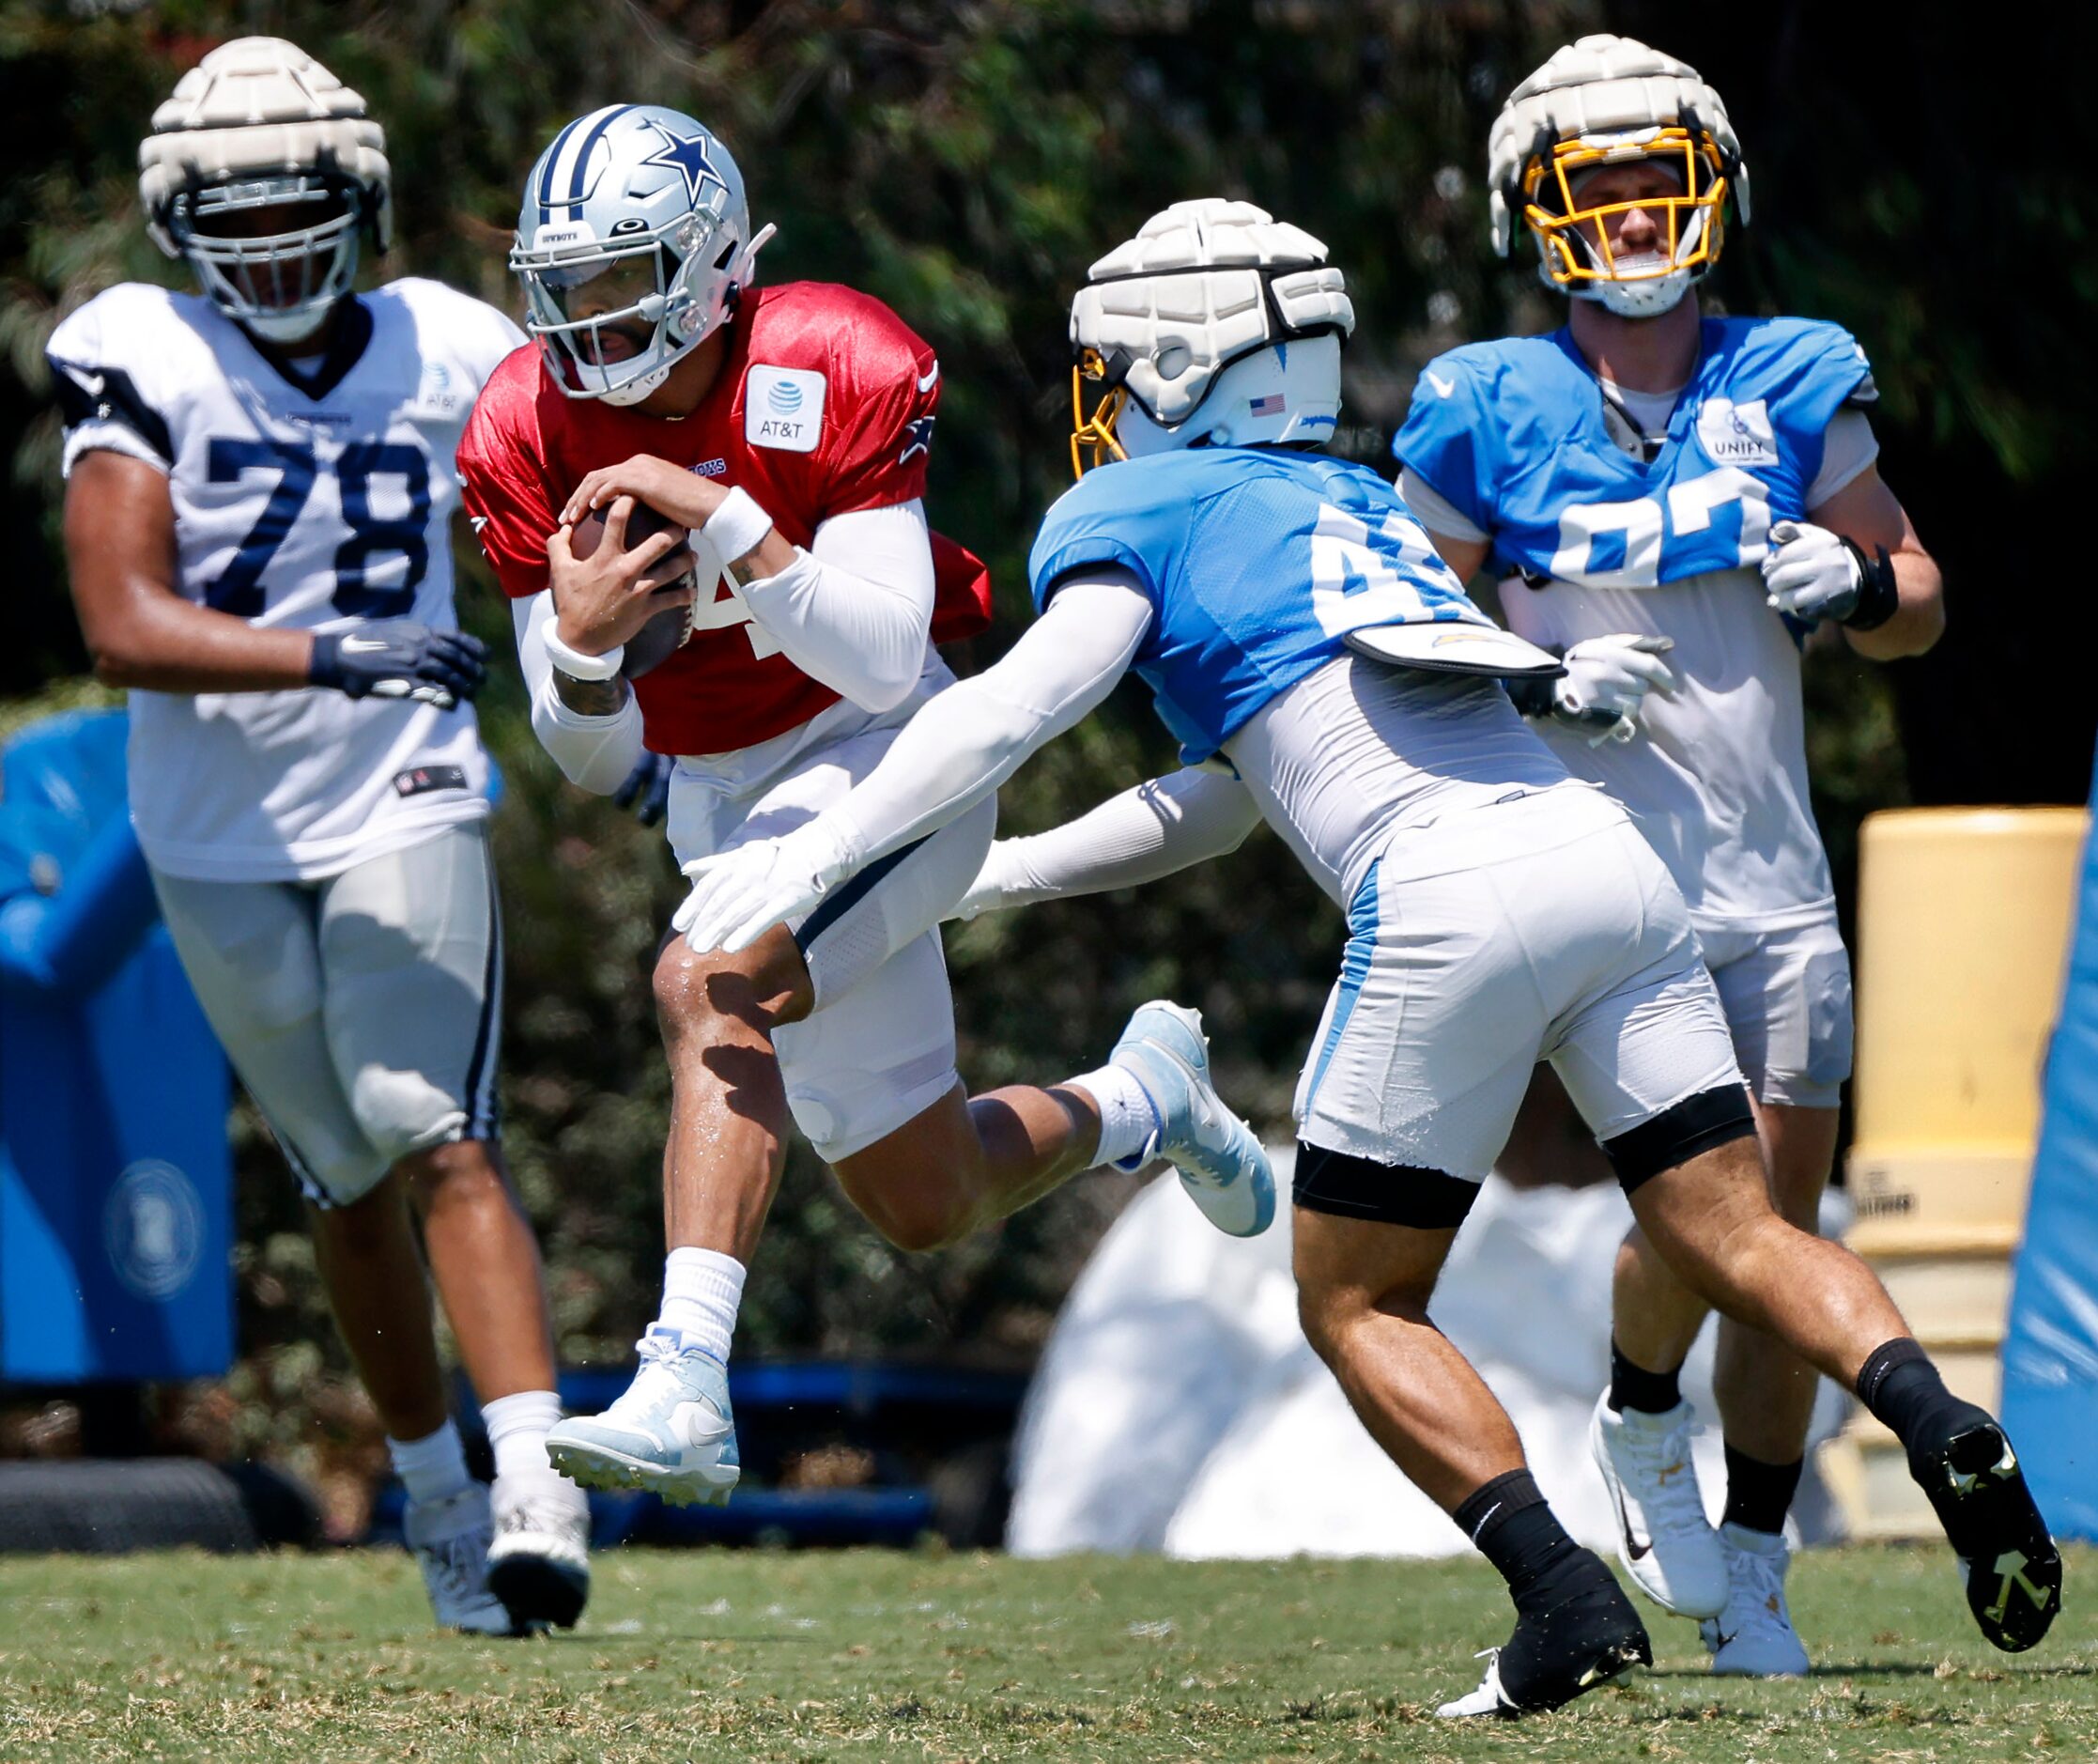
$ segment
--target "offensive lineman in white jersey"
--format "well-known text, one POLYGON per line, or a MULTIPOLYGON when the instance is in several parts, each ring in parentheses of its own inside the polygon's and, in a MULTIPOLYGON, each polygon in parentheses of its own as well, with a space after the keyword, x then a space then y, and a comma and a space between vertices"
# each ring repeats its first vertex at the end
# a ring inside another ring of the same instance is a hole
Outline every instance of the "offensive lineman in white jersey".
MULTIPOLYGON (((1510 95, 1489 145, 1495 245, 1505 255, 1519 213, 1537 240, 1542 280, 1570 298, 1566 327, 1552 335, 1466 345, 1428 364, 1396 441, 1401 494, 1461 578, 1494 561, 1507 621, 1528 640, 1564 652, 1567 677, 1532 692, 1538 730, 1576 776, 1599 783, 1628 809, 1682 889, 1747 1074, 1780 1211, 1811 1230, 1831 1166, 1852 1041, 1850 973, 1808 788, 1798 654, 1807 628, 1833 620, 1855 653, 1881 660, 1928 650, 1944 627, 1939 573, 1875 467, 1872 378, 1861 349, 1841 327, 1797 319, 1703 318, 1693 285, 1718 258, 1729 195, 1747 217, 1747 174, 1720 98, 1687 65, 1627 39, 1591 36, 1561 50, 1510 95)), ((1783 1521, 1800 1475, 1815 1379, 1772 1338, 1721 1320, 1717 1379, 1729 1482, 1721 1527, 1709 1526, 1687 1446, 1692 1416, 1675 1378, 1706 1311, 1634 1230, 1616 1268, 1612 1385, 1597 1407, 1592 1442, 1620 1520, 1620 1554, 1634 1581, 1662 1607, 1698 1619, 1719 1674, 1799 1677, 1810 1663, 1785 1609, 1783 1521)))
POLYGON ((386 246, 391 185, 381 132, 358 96, 289 42, 252 37, 219 47, 183 78, 141 148, 141 194, 156 243, 191 263, 204 298, 135 284, 109 288, 57 327, 48 352, 67 426, 65 534, 73 595, 100 677, 131 689, 130 797, 167 925, 201 1003, 301 1180, 327 1295, 409 1495, 405 1527, 440 1624, 485 1633, 574 1622, 588 1593, 587 1509, 547 1461, 544 1436, 560 1415, 537 1248, 494 1151, 501 994, 501 924, 486 838, 489 766, 467 704, 485 674, 483 645, 455 629, 448 528, 457 498, 453 455, 477 389, 520 333, 494 309, 428 280, 399 279, 362 298, 350 292, 361 236, 386 246), (496 1448, 494 1494, 471 1478, 445 1394, 410 1204, 496 1448))

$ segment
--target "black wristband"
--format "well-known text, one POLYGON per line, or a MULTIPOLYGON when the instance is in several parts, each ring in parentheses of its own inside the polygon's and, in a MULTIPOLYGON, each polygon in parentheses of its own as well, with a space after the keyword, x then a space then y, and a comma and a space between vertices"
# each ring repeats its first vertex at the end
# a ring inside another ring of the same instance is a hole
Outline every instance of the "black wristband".
POLYGON ((341 637, 337 634, 320 633, 314 637, 309 664, 308 680, 314 686, 344 690, 344 676, 340 660, 341 637))
POLYGON ((1886 624, 1900 609, 1899 591, 1890 552, 1884 546, 1876 547, 1876 558, 1868 558, 1862 548, 1845 536, 1840 540, 1858 566, 1860 578, 1859 599, 1849 614, 1838 621, 1848 629, 1867 632, 1886 624))

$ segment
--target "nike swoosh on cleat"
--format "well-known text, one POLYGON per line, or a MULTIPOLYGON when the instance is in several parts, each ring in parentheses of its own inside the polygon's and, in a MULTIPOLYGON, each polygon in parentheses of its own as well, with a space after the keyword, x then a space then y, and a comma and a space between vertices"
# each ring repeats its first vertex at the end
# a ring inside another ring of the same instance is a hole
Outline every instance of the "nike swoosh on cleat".
POLYGON ((1642 1559, 1650 1553, 1652 1546, 1651 1540, 1640 1540, 1633 1531, 1623 1501, 1621 1489, 1613 1484, 1612 1493, 1620 1522, 1621 1533, 1626 1541, 1627 1554, 1632 1560, 1642 1559))
POLYGON ((1617 1505, 1617 1529, 1624 1537, 1624 1551, 1635 1563, 1654 1547, 1652 1538, 1640 1538, 1632 1529, 1632 1515, 1624 1510, 1624 1490, 1612 1483, 1608 1494, 1617 1505))

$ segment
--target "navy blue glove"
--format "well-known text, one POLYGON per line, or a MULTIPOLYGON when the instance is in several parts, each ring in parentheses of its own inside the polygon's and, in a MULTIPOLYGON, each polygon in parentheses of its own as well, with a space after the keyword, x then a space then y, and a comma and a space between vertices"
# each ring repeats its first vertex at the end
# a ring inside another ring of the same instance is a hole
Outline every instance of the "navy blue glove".
POLYGON ((411 621, 393 620, 363 623, 344 633, 316 635, 308 675, 314 685, 339 690, 350 697, 410 698, 447 709, 474 696, 486 677, 486 645, 478 638, 457 631, 437 630, 411 621))
POLYGON ((654 826, 663 818, 667 811, 667 796, 675 761, 669 756, 644 750, 626 780, 614 794, 613 801, 619 808, 631 808, 641 826, 654 826))

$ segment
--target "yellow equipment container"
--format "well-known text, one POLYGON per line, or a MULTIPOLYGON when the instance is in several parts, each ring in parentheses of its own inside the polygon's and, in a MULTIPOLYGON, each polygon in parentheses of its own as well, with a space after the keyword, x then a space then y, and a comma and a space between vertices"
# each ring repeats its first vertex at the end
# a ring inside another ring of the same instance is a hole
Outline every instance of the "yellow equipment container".
POLYGON ((2059 998, 2086 814, 2075 809, 1975 810, 1892 811, 1869 817, 1862 828, 1859 914, 1856 1132, 1848 1167, 1863 1242, 1894 1244, 1906 1235, 1934 1240, 1992 1224, 2014 1234, 2022 1218, 2039 1119, 2041 1067, 2059 998))
MULTIPOLYGON (((1871 816, 1862 827, 1859 913, 1856 1137, 1846 1168, 1858 1217, 1849 1241, 1876 1269, 1954 1390, 1994 1408, 2013 1256, 2022 1226, 2040 1113, 2042 1066, 2059 999, 2087 814, 2072 809, 1893 811, 1871 816)), ((1931 1509, 1908 1480, 1898 1445, 1863 1415, 1826 1452, 1822 1467, 1856 1535, 1881 1538, 1936 1535, 1931 1509)))

